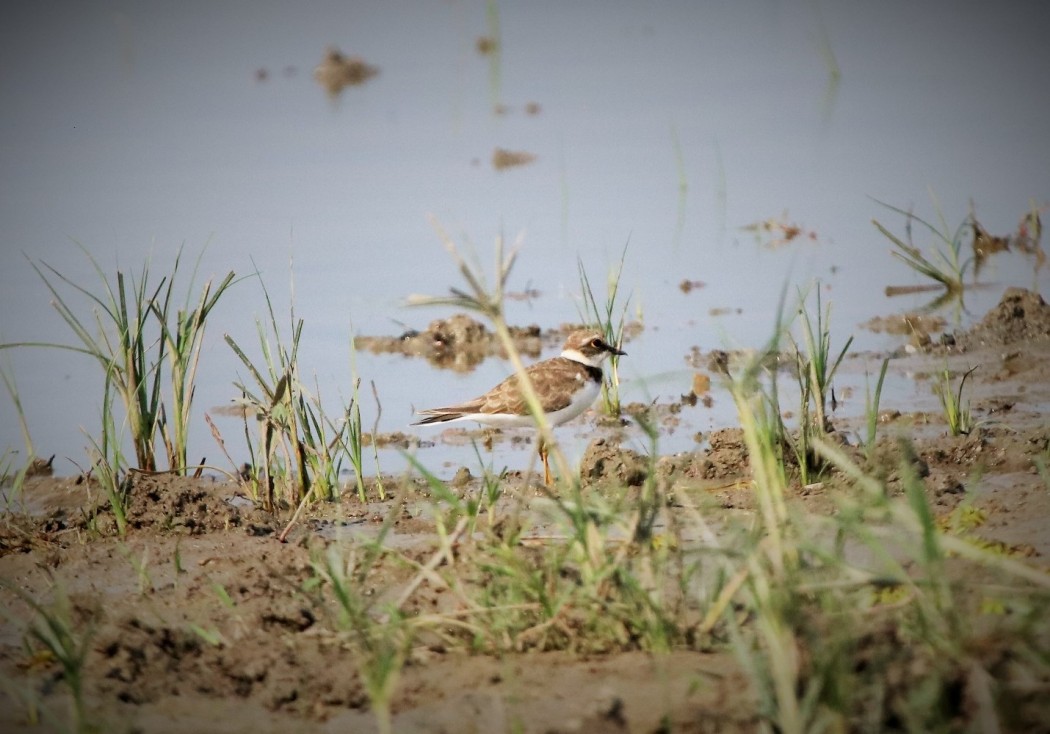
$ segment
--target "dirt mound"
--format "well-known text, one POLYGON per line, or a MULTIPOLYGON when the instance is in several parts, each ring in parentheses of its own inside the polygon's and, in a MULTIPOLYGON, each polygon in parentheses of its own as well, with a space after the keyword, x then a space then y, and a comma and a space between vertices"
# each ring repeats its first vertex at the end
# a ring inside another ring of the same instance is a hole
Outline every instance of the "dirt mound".
POLYGON ((598 438, 590 443, 581 462, 580 474, 583 481, 588 484, 611 480, 619 485, 638 486, 642 484, 648 474, 648 462, 646 457, 631 449, 617 446, 605 438, 598 438))
POLYGON ((277 520, 248 501, 238 502, 234 485, 163 474, 159 475, 133 474, 129 491, 130 501, 127 514, 128 526, 133 529, 147 529, 192 535, 243 527, 252 535, 268 535, 275 531, 277 520))
POLYGON ((707 436, 707 448, 694 452, 685 453, 674 457, 667 457, 666 466, 662 467, 670 475, 691 479, 713 480, 718 479, 736 479, 746 475, 748 468, 748 452, 744 443, 743 432, 740 428, 729 428, 715 431, 707 436))
POLYGON ((1033 341, 1050 339, 1050 309, 1039 293, 1020 288, 1008 288, 1004 293, 998 305, 989 311, 980 322, 967 332, 956 336, 957 343, 968 348, 1004 345, 1025 341, 1033 341))

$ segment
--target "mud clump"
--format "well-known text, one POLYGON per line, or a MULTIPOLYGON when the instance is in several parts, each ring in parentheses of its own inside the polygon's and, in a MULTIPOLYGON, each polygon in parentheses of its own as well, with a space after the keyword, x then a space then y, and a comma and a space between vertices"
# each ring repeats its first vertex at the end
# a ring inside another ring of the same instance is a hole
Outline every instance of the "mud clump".
MULTIPOLYGON (((506 356, 497 334, 491 332, 481 323, 465 314, 457 314, 445 319, 433 320, 424 331, 408 331, 397 337, 361 336, 355 338, 355 347, 375 353, 399 353, 409 356, 422 356, 435 366, 461 372, 470 372, 486 358, 492 356, 506 356)), ((531 358, 539 358, 543 344, 541 330, 537 324, 523 327, 510 327, 510 333, 516 347, 520 353, 531 358)))
POLYGON ((716 479, 735 479, 747 473, 749 465, 747 449, 744 442, 743 431, 738 428, 728 428, 713 432, 707 437, 708 449, 674 457, 674 472, 688 478, 709 480, 716 479))
POLYGON ((606 438, 599 438, 590 443, 581 461, 580 472, 582 481, 586 484, 600 483, 609 481, 628 486, 639 486, 644 482, 648 474, 648 460, 638 452, 612 444, 606 438))
POLYGON ((1026 341, 1040 341, 1050 339, 1050 309, 1039 293, 1020 288, 1008 288, 1004 293, 998 305, 988 312, 982 320, 969 331, 956 335, 955 340, 959 346, 970 349, 982 346, 1001 346, 1026 341))
POLYGON ((268 534, 274 530, 275 518, 263 511, 248 507, 244 511, 230 503, 224 494, 228 493, 230 485, 203 482, 185 476, 131 474, 127 515, 128 527, 135 529, 151 529, 189 535, 199 535, 209 532, 244 527, 255 534, 268 534))

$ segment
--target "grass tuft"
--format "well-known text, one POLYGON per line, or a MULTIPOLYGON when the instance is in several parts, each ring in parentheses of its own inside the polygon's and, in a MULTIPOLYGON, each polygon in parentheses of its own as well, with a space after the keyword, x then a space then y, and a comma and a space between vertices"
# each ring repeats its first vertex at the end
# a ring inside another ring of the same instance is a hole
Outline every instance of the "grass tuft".
MULTIPOLYGON (((18 584, 0 577, 0 587, 15 595, 19 600, 30 608, 34 616, 25 627, 25 638, 31 653, 37 644, 54 660, 59 664, 62 679, 69 688, 71 699, 70 731, 79 732, 95 731, 87 716, 84 694, 84 669, 86 660, 92 648, 93 623, 82 624, 74 621, 74 613, 68 597, 56 583, 53 588, 55 598, 53 604, 45 605, 23 590, 18 584)), ((5 607, 0 609, 0 614, 13 624, 23 623, 5 607)))
MULTIPOLYGON (((919 217, 913 213, 885 203, 876 201, 881 205, 905 218, 905 238, 898 237, 876 219, 872 222, 882 235, 889 239, 894 248, 891 254, 919 274, 933 281, 944 289, 944 294, 930 306, 937 307, 948 301, 961 299, 966 273, 975 262, 973 257, 963 258, 964 239, 973 229, 973 220, 970 216, 952 232, 941 215, 941 225, 936 226, 919 217), (929 256, 913 243, 912 224, 917 224, 935 237, 929 256)), ((888 286, 886 294, 891 295, 902 291, 888 286)))
MULTIPOLYGON (((621 305, 617 302, 627 248, 625 243, 618 266, 609 273, 604 303, 597 302, 582 261, 577 262, 583 302, 582 318, 584 322, 595 324, 602 333, 606 342, 613 345, 621 345, 623 337, 626 313, 630 300, 629 296, 621 305)), ((604 374, 601 395, 602 410, 606 415, 617 416, 621 414, 618 367, 619 357, 614 354, 609 357, 609 367, 604 374)))
POLYGON ((338 495, 339 475, 345 450, 354 437, 353 431, 360 428, 359 414, 355 412, 356 400, 344 408, 339 422, 331 420, 323 409, 319 390, 310 392, 300 378, 298 352, 304 326, 303 320, 295 318, 294 307, 290 311, 291 335, 287 340, 283 337, 266 285, 262 284, 269 317, 268 324, 256 319, 261 362, 253 362, 232 336, 226 333, 225 340, 247 369, 255 384, 250 388, 243 380, 234 383, 242 395, 240 402, 248 416, 253 416, 260 427, 257 448, 247 441, 250 454, 249 481, 263 491, 254 493, 267 509, 276 509, 278 502, 278 484, 283 488, 283 502, 292 507, 300 507, 307 502, 333 499, 338 495))
POLYGON ((118 270, 112 282, 94 258, 80 246, 101 282, 101 290, 94 293, 46 263, 29 262, 53 296, 52 304, 69 327, 80 345, 31 342, 0 345, 4 348, 31 346, 57 348, 87 355, 101 366, 106 381, 123 404, 129 437, 133 445, 137 469, 156 472, 158 440, 164 445, 169 470, 182 472, 187 468, 186 453, 194 382, 200 358, 206 322, 221 296, 235 281, 232 271, 214 288, 209 279, 192 309, 189 294, 182 309, 174 307, 175 286, 182 256, 181 249, 169 273, 155 282, 148 260, 137 277, 118 270), (64 285, 93 305, 90 321, 79 314, 71 300, 58 291, 64 285), (170 404, 167 408, 162 392, 166 379, 170 389, 170 404))
POLYGON ((965 372, 959 380, 957 387, 953 389, 951 372, 946 366, 939 374, 939 381, 933 387, 940 401, 949 430, 951 436, 967 435, 974 429, 974 422, 971 414, 969 401, 964 401, 963 392, 966 380, 978 368, 974 367, 965 372))

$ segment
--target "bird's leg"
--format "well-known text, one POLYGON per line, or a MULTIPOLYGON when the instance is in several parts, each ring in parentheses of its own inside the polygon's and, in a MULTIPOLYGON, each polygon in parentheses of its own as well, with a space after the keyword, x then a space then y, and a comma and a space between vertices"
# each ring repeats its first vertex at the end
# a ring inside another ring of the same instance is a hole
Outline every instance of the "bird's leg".
POLYGON ((549 486, 552 484, 552 479, 549 468, 548 457, 548 450, 545 442, 541 436, 538 443, 538 450, 544 469, 545 484, 549 486))

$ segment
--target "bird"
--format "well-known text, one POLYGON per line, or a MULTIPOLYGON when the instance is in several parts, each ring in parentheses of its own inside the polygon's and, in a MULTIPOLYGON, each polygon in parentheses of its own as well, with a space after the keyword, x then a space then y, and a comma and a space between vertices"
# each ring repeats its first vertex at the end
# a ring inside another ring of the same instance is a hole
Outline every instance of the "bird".
MULTIPOLYGON (((525 369, 545 416, 553 427, 572 420, 593 404, 600 392, 603 378, 602 362, 611 355, 626 356, 626 352, 606 342, 602 333, 595 329, 580 329, 569 333, 559 356, 532 364, 525 369)), ((459 404, 418 411, 425 417, 411 425, 429 425, 469 420, 496 427, 534 426, 535 422, 519 384, 517 375, 511 375, 483 395, 459 404)), ((552 483, 546 445, 540 437, 538 452, 544 467, 544 481, 548 486, 552 483)))

